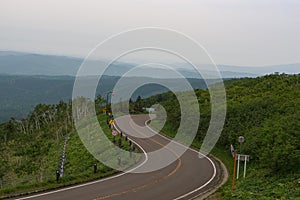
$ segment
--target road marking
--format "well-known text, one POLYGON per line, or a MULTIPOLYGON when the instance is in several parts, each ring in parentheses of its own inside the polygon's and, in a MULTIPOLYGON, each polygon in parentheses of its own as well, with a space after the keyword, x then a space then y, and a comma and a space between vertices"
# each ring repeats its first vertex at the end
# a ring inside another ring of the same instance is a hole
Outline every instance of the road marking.
MULTIPOLYGON (((95 181, 74 186, 60 189, 58 190, 53 191, 39 194, 21 198, 15 199, 18 200, 23 200, 38 197, 69 190, 87 186, 90 185, 106 181, 112 179, 120 177, 134 170, 135 170, 145 164, 148 160, 148 156, 145 150, 137 143, 133 140, 131 139, 133 143, 135 143, 143 152, 145 156, 145 160, 139 165, 127 171, 120 174, 102 179, 95 181)), ((198 188, 175 199, 176 200, 178 200, 188 196, 198 191, 206 186, 215 178, 216 174, 216 169, 215 165, 211 159, 205 155, 189 147, 188 148, 188 149, 198 154, 202 154, 205 158, 209 160, 213 167, 214 171, 213 175, 210 180, 198 188)), ((137 188, 132 188, 133 190, 131 191, 135 191, 137 189, 141 189, 147 187, 151 183, 147 183, 147 184, 142 185, 137 188)), ((151 184, 159 182, 165 179, 166 177, 166 176, 159 179, 158 179, 154 182, 151 184)), ((158 131, 154 131, 151 127, 147 125, 148 119, 145 123, 145 124, 149 129, 155 133, 158 131)), ((170 141, 172 140, 163 135, 159 134, 156 135, 158 135, 170 141)), ((187 147, 182 144, 173 140, 173 142, 177 143, 179 145, 187 147)), ((178 164, 175 170, 177 171, 179 169, 178 164)), ((167 175, 167 177, 171 176, 172 172, 167 175)), ((127 193, 129 192, 125 191, 122 193, 127 192, 127 193)), ((153 138, 148 138, 151 139, 153 138)))
MULTIPOLYGON (((214 163, 210 158, 203 154, 189 147, 188 146, 188 149, 197 154, 197 155, 202 154, 211 164, 213 168, 214 172, 211 178, 206 183, 199 187, 194 190, 193 190, 174 199, 174 200, 178 200, 186 197, 200 190, 212 182, 216 175, 216 167, 214 163)), ((122 193, 116 193, 111 195, 108 195, 104 198, 99 198, 95 200, 98 200, 104 199, 112 197, 117 196, 128 193, 131 191, 135 191, 137 188, 133 188, 126 191, 120 192, 122 193)), ((145 126, 155 133, 158 133, 158 131, 153 130, 150 126, 146 125, 148 124, 146 123, 152 119, 150 119, 145 122, 145 126)), ((171 141, 171 139, 161 134, 155 134, 164 138, 169 141, 171 141)), ((158 144, 162 146, 165 146, 160 143, 152 138, 147 138, 158 144)), ((176 169, 168 175, 169 176, 173 175, 175 173, 174 171, 179 169, 178 164, 176 168, 176 169), (178 166, 178 169, 177 168, 178 166)), ((151 184, 146 184, 139 187, 138 188, 139 189, 149 186, 151 184)), ((132 118, 130 122, 129 122, 132 128, 141 133, 141 132, 132 126, 132 118)), ((178 142, 173 140, 175 143, 186 148, 186 146, 178 142)), ((168 149, 174 153, 178 156, 173 150, 168 148, 168 149)), ((181 159, 179 157, 179 159, 181 163, 181 159)), ((143 135, 145 135, 144 133, 143 135)), ((163 176, 162 178, 164 178, 163 176)))
MULTIPOLYGON (((98 183, 112 179, 120 177, 135 170, 145 164, 148 160, 148 156, 145 150, 137 143, 133 140, 131 138, 131 141, 137 145, 143 152, 145 156, 145 160, 139 165, 129 170, 124 172, 117 175, 112 176, 95 181, 90 182, 74 186, 60 189, 58 190, 48 192, 34 195, 26 197, 18 198, 14 200, 22 200, 34 198, 48 195, 60 192, 67 191, 69 190, 78 188, 87 186, 98 183)), ((119 131, 118 128, 117 130, 119 131)))
MULTIPOLYGON (((182 164, 182 160, 181 160, 176 152, 171 149, 167 147, 166 148, 170 151, 174 154, 174 155, 178 157, 178 163, 175 169, 170 172, 170 173, 166 175, 150 181, 148 183, 138 186, 134 187, 124 191, 117 193, 110 194, 102 197, 95 198, 94 200, 101 200, 126 194, 130 192, 134 192, 136 191, 144 188, 162 181, 173 175, 178 171, 182 164)), ((138 130, 133 126, 132 119, 129 121, 129 125, 137 132, 145 136, 146 136, 145 134, 138 130)), ((164 145, 156 140, 155 140, 152 138, 147 138, 149 139, 155 143, 163 147, 166 145, 164 145)))
MULTIPOLYGON (((175 151, 168 147, 165 147, 165 145, 150 137, 146 138, 154 142, 155 143, 156 143, 161 146, 164 147, 170 151, 179 159, 180 159, 180 157, 175 151)), ((138 130, 134 127, 132 126, 133 120, 129 120, 131 121, 129 123, 132 128, 138 132, 145 136, 148 136, 142 133, 142 132, 138 130)), ((152 129, 151 131, 153 131, 152 129)), ((158 132, 154 132, 156 133, 158 132)), ((158 134, 154 134, 156 135, 158 134)))
POLYGON ((154 184, 158 183, 166 179, 174 174, 180 168, 181 164, 181 160, 179 160, 179 163, 174 170, 167 175, 165 176, 160 177, 156 179, 152 180, 145 184, 135 187, 129 189, 121 192, 117 193, 110 194, 102 197, 95 198, 94 200, 101 200, 118 196, 132 192, 135 192, 142 189, 154 184))
MULTIPOLYGON (((186 197, 200 190, 206 186, 215 178, 216 174, 216 167, 214 163, 210 158, 203 154, 189 147, 188 148, 188 149, 198 154, 201 154, 212 164, 214 171, 213 175, 210 180, 201 186, 190 192, 178 197, 175 199, 173 200, 178 200, 186 197)), ((158 131, 153 130, 150 126, 149 127, 147 123, 152 119, 150 119, 145 122, 145 126, 147 126, 152 132, 157 133, 158 131)), ((171 139, 161 134, 157 134, 160 135, 162 137, 163 137, 168 140, 171 141, 171 139)), ((186 146, 178 142, 173 140, 173 142, 177 143, 179 145, 186 147, 186 146)))

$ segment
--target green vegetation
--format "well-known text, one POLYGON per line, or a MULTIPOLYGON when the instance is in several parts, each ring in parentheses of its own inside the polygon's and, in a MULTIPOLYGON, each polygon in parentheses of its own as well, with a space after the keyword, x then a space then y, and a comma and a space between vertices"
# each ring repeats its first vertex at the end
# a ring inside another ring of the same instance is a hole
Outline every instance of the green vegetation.
MULTIPOLYGON (((67 103, 62 101, 56 105, 52 105, 38 104, 28 117, 21 120, 17 120, 13 118, 8 122, 0 125, 0 146, 1 150, 0 159, 0 198, 8 196, 66 186, 100 178, 118 172, 110 168, 97 161, 85 148, 74 128, 71 110, 71 102, 67 103), (62 149, 67 136, 66 157, 64 176, 56 183, 56 170, 60 168, 62 149), (97 172, 95 175, 93 166, 97 162, 97 172)), ((106 123, 106 115, 98 112, 98 120, 104 132, 109 139, 113 141, 110 129, 106 123)), ((104 100, 99 96, 96 100, 96 110, 101 112, 104 100)), ((129 150, 130 148, 128 143, 122 138, 121 143, 122 148, 129 150)), ((115 139, 119 141, 119 136, 115 139)))
MULTIPOLYGON (((34 76, 12 75, 2 75, 0 72, 0 123, 7 122, 12 116, 19 120, 26 117, 34 108, 37 104, 57 104, 60 100, 67 101, 72 98, 72 94, 75 77, 67 76, 34 76)), ((120 78, 116 76, 102 76, 97 89, 96 94, 106 98, 107 92, 112 90, 114 86, 120 78)), ((146 85, 137 90, 133 97, 135 100, 139 95, 144 98, 160 93, 166 92, 168 90, 161 86, 154 84, 150 85, 146 85)), ((206 88, 205 84, 203 80, 195 79, 192 78, 188 80, 194 88, 206 88)), ((144 78, 133 77, 123 79, 126 83, 138 82, 144 78)), ((173 79, 167 81, 175 83, 179 81, 173 79)), ((121 70, 119 66, 117 70, 121 70)), ((155 82, 154 78, 152 82, 155 82)))
MULTIPOLYGON (((227 115, 224 128, 217 146, 212 153, 224 161, 232 175, 233 161, 228 149, 231 143, 239 151, 237 138, 241 135, 245 136, 245 142, 243 146, 243 153, 251 155, 246 179, 240 178, 237 182, 235 191, 231 192, 231 177, 223 187, 219 189, 217 195, 223 199, 296 199, 300 197, 300 82, 300 75, 275 74, 257 78, 246 78, 226 81, 227 105, 227 115)), ((9 122, 0 125, 0 193, 1 197, 18 193, 55 188, 103 177, 116 172, 98 162, 98 173, 93 175, 93 164, 97 162, 86 150, 75 132, 71 112, 71 103, 60 102, 56 105, 38 104, 27 117, 21 120, 12 117, 9 122), (55 172, 59 166, 63 144, 66 136, 68 136, 65 173, 57 184, 55 178, 55 172)), ((130 104, 131 112, 141 113, 143 107, 149 107, 155 104, 160 104, 164 109, 157 105, 157 110, 162 112, 166 111, 167 121, 162 131, 172 137, 176 134, 181 117, 178 101, 173 93, 169 92, 144 99, 139 98, 130 104)), ((198 132, 192 145, 199 148, 208 128, 210 119, 210 97, 208 91, 198 89, 194 91, 198 99, 201 115, 198 132)), ((106 116, 98 113, 99 121, 108 137, 112 140, 110 130, 106 124, 106 116)), ((101 97, 96 102, 96 110, 101 112, 104 101, 101 97)), ((186 101, 190 106, 189 113, 199 105, 186 101)), ((182 92, 177 94, 183 97, 191 92, 182 92)), ((122 147, 128 149, 128 144, 123 140, 122 147)), ((159 120, 150 124, 160 127, 159 120)))
MULTIPOLYGON (((218 195, 223 199, 299 199, 300 195, 300 100, 300 75, 273 74, 257 78, 248 78, 226 81, 227 105, 227 115, 224 128, 217 146, 213 151, 214 154, 224 161, 232 175, 233 161, 229 151, 230 144, 233 144, 235 148, 239 151, 239 144, 237 140, 238 136, 242 135, 246 138, 243 147, 243 153, 250 155, 250 159, 246 179, 241 178, 237 181, 235 192, 231 191, 231 177, 225 186, 218 190, 218 195)), ((175 99, 175 95, 171 93, 167 93, 154 96, 143 100, 143 106, 147 107, 158 103, 163 106, 167 113, 167 122, 161 131, 173 137, 177 131, 180 121, 180 113, 178 101, 175 99)), ((193 145, 199 148, 207 130, 210 118, 210 109, 209 94, 207 90, 195 90, 200 105, 201 115, 198 132, 193 145)))

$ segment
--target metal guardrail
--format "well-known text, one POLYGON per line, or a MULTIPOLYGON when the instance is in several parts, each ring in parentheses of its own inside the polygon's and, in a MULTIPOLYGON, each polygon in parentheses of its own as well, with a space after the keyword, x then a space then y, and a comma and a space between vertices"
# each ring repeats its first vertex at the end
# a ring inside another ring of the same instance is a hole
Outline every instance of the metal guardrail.
POLYGON ((66 151, 67 141, 69 137, 69 136, 67 133, 64 140, 64 143, 61 156, 60 164, 59 169, 59 173, 60 177, 63 177, 64 173, 65 164, 66 160, 66 151))

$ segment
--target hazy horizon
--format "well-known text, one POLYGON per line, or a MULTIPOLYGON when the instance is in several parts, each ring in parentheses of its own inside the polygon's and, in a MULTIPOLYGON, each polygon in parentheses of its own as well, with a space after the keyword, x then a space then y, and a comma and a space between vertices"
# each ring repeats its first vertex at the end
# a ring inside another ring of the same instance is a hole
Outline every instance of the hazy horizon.
MULTIPOLYGON (((50 56, 65 57, 73 59, 79 59, 83 60, 86 58, 84 57, 73 55, 55 54, 38 52, 22 51, 7 49, 0 49, 0 52, 7 52, 25 54, 29 54, 45 56, 50 56)), ((244 67, 251 67, 256 68, 273 66, 292 65, 296 64, 300 64, 300 59, 298 62, 288 63, 269 64, 261 65, 253 65, 255 66, 247 65, 238 65, 228 64, 220 63, 216 65, 218 66, 225 66, 244 67)), ((138 59, 133 61, 127 60, 122 60, 121 63, 130 63, 128 64, 137 63, 143 63, 143 60, 138 60, 138 59)), ((176 64, 183 64, 184 62, 173 62, 165 64, 175 64, 171 66, 173 67, 176 68, 181 68, 180 66, 176 66, 176 64)), ((93 59, 96 61, 101 61, 105 60, 105 58, 101 59, 101 58, 97 59, 93 59)), ((203 63, 198 63, 196 64, 205 65, 209 65, 211 64, 203 63)), ((90 58, 89 58, 89 60, 94 60, 90 58)), ((300 68, 299 71, 300 73, 300 68)))
MULTIPOLYGON (((4 0, 0 2, 0 25, 1 29, 0 40, 0 50, 6 50, 65 56, 79 57, 83 58, 99 43, 109 37, 122 31, 143 27, 159 27, 176 30, 190 36, 203 45, 217 64, 244 66, 260 66, 299 63, 300 42, 299 38, 300 32, 300 2, 296 0, 247 0, 243 1, 233 0, 224 1, 220 0, 206 0, 198 1, 192 0, 184 1, 145 1, 139 0, 116 2, 118 1, 71 1, 44 1, 30 0, 26 1, 4 0)), ((135 58, 138 60, 143 58, 135 58)))

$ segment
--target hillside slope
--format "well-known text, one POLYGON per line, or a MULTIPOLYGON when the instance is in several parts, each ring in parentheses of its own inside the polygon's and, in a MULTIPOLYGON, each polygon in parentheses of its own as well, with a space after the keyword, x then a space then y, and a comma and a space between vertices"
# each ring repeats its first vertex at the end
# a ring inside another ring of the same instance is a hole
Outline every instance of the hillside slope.
MULTIPOLYGON (((239 144, 237 138, 241 135, 245 136, 245 141, 243 145, 243 154, 250 154, 250 160, 248 172, 246 179, 241 179, 237 182, 236 191, 232 193, 230 182, 218 192, 225 199, 239 198, 246 199, 295 199, 300 197, 300 91, 300 75, 273 74, 257 78, 246 78, 226 81, 227 105, 227 115, 225 125, 218 143, 218 148, 222 150, 226 149, 223 157, 221 157, 231 170, 233 161, 228 150, 231 143, 240 153, 239 144)), ((168 116, 165 126, 161 131, 173 137, 179 125, 180 115, 179 107, 174 95, 170 93, 166 93, 143 100, 143 105, 148 107, 157 102, 163 105, 168 114, 168 116)), ((207 90, 196 90, 201 112, 200 125, 196 138, 194 141, 194 146, 199 147, 206 133, 210 118, 210 111, 209 94, 207 90)))
MULTIPOLYGON (((25 118, 20 121, 13 118, 7 123, 0 124, 0 199, 13 195, 56 188, 88 181, 107 176, 117 172, 117 171, 106 166, 95 159, 88 151, 85 147, 75 129, 73 122, 71 105, 61 101, 59 103, 50 105, 42 104, 37 105, 31 113, 25 118), (66 140, 65 159, 63 175, 57 183, 56 181, 56 171, 61 169, 63 147, 66 140), (93 165, 97 162, 97 173, 94 173, 93 165)), ((98 119, 103 131, 110 140, 113 141, 111 130, 106 123, 106 115, 99 112, 98 119)), ((128 150, 131 148, 128 142, 123 139, 119 136, 116 137, 117 142, 120 138, 122 148, 128 150)), ((128 164, 133 164, 140 158, 136 156, 135 160, 127 160, 128 164)), ((104 107, 96 106, 97 111, 101 111, 104 107)), ((97 102, 103 101, 102 97, 98 97, 97 102)))
MULTIPOLYGON (((75 78, 70 76, 23 76, 1 75, 0 73, 0 123, 8 121, 12 117, 19 119, 26 117, 29 112, 32 111, 35 106, 40 103, 49 104, 55 104, 62 100, 68 102, 72 97, 73 86, 75 78)), ((97 88, 96 95, 101 95, 106 98, 107 92, 112 90, 114 86, 120 78, 115 76, 102 76, 102 77, 97 88)), ((151 84, 153 85, 147 85, 138 90, 133 97, 135 99, 139 95, 145 98, 160 93, 167 92, 166 88, 161 86, 151 84)), ((206 88, 204 81, 200 79, 188 79, 193 88, 206 88)), ((132 77, 128 78, 125 78, 125 85, 129 85, 144 79, 145 78, 132 77)), ((178 80, 174 79, 166 80, 175 86, 178 80)), ((152 78, 148 78, 149 82, 158 82, 152 78)), ((90 84, 88 80, 86 84, 90 84)))

